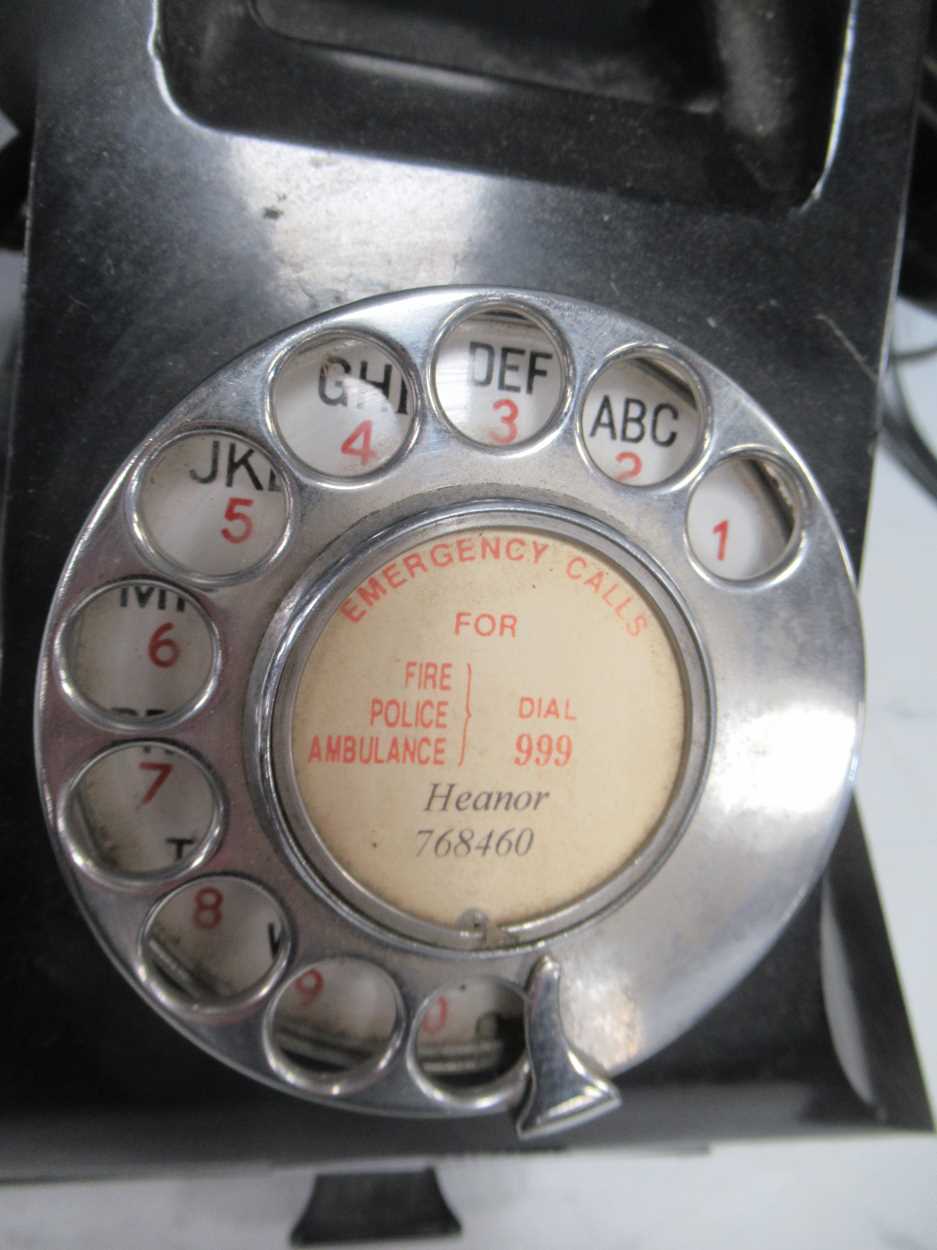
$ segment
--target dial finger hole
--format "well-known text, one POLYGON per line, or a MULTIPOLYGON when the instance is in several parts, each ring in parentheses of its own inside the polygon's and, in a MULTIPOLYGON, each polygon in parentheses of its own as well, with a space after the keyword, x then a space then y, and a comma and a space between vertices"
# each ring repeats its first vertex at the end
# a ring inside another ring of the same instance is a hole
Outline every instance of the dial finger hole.
POLYGON ((70 852, 78 865, 95 876, 143 882, 187 869, 206 858, 221 831, 222 807, 217 784, 200 762, 179 747, 159 742, 143 742, 114 748, 97 757, 81 772, 71 790, 64 818, 70 852))
POLYGON ((501 982, 490 979, 476 979, 455 984, 436 993, 426 1004, 418 1020, 415 1047, 417 1062, 426 1079, 448 1091, 462 1094, 492 1084, 508 1074, 525 1056, 524 1001, 520 993, 501 982))
POLYGON ((137 725, 158 718, 176 717, 194 711, 208 693, 216 663, 217 649, 213 630, 203 612, 191 597, 172 586, 147 579, 137 579, 102 588, 83 601, 59 638, 59 670, 66 689, 83 711, 124 724, 137 725))
POLYGON ((146 464, 138 491, 134 526, 146 549, 187 574, 211 578, 225 578, 246 574, 268 561, 281 545, 286 533, 289 509, 287 491, 281 475, 267 456, 251 443, 222 432, 199 432, 175 439, 146 464))
POLYGON ((467 317, 447 332, 438 349, 433 369, 435 391, 443 415, 466 437, 489 448, 508 450, 532 440, 548 425, 561 408, 566 388, 566 371, 558 342, 543 324, 529 316, 511 309, 492 309, 467 317))
POLYGON ((705 570, 729 581, 746 581, 761 577, 777 569, 787 555, 796 548, 799 529, 798 493, 790 476, 773 460, 758 456, 736 455, 721 461, 702 479, 693 492, 687 513, 687 538, 693 554, 705 570))
POLYGON ((307 468, 333 478, 358 478, 383 468, 404 450, 412 437, 415 406, 411 389, 401 364, 384 346, 360 336, 341 336, 320 341, 289 356, 279 368, 272 384, 271 411, 274 428, 292 455, 307 468))
POLYGON ((670 356, 658 352, 621 354, 603 367, 588 389, 580 419, 582 441, 590 459, 608 478, 627 486, 652 486, 676 475, 691 460, 701 444, 704 425, 701 414, 700 390, 687 369, 670 356))
POLYGON ((197 1007, 229 1006, 236 1000, 253 999, 266 991, 285 961, 287 950, 287 931, 281 909, 263 888, 251 881, 235 876, 220 875, 198 878, 177 890, 157 906, 145 929, 141 945, 145 963, 163 997, 180 1006, 197 1007))
POLYGON ((293 977, 279 995, 272 1016, 269 1047, 274 1065, 292 1081, 317 1086, 346 1086, 350 1080, 357 1085, 384 1067, 400 1037, 402 1016, 398 993, 392 979, 381 969, 358 958, 340 957, 318 961, 293 977))

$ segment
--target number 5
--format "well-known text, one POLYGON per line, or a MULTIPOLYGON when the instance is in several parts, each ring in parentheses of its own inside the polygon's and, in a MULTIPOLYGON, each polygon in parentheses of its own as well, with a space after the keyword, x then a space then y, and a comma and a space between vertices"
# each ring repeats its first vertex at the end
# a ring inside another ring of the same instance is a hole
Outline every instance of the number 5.
POLYGON ((242 509, 253 506, 255 500, 246 498, 230 497, 224 516, 224 520, 236 523, 242 527, 237 533, 227 527, 222 528, 221 534, 228 542, 236 544, 246 541, 251 535, 253 531, 253 520, 242 509))

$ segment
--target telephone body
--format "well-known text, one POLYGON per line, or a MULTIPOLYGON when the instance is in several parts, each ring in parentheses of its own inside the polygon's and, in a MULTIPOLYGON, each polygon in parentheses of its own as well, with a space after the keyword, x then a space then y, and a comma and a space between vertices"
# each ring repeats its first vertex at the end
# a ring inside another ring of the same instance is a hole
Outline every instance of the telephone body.
MULTIPOLYGON (((849 60, 826 143, 786 182, 765 163, 757 174, 699 113, 642 112, 659 145, 572 168, 524 107, 546 87, 504 88, 461 154, 445 151, 445 127, 426 134, 423 154, 399 107, 400 78, 368 61, 371 110, 367 143, 282 97, 296 66, 332 74, 337 99, 360 100, 362 60, 298 43, 249 7, 138 3, 113 10, 92 4, 62 18, 37 112, 28 285, 6 499, 3 693, 7 733, 7 983, 16 1018, 4 1042, 12 1105, 25 1111, 48 1170, 70 1171, 69 1123, 96 1158, 196 1159, 187 1124, 226 1117, 235 1152, 287 1159, 347 1152, 500 1146, 576 1123, 583 1140, 610 1140, 626 1119, 639 1136, 733 1133, 748 1124, 763 1080, 776 1094, 776 1131, 799 1122, 804 1087, 842 1118, 864 1114, 830 1044, 816 955, 820 905, 814 883, 842 818, 858 718, 862 658, 847 565, 859 562, 878 366, 893 272, 920 29, 886 7, 862 6, 837 54, 849 60), (535 856, 567 821, 581 759, 590 793, 621 809, 623 776, 644 785, 618 860, 599 835, 584 862, 538 877, 535 856), (701 798, 720 795, 732 824, 713 830, 704 909, 716 955, 702 957, 687 920, 702 899, 687 887, 656 908, 690 847, 701 798), (796 833, 763 818, 769 742, 792 731, 792 690, 803 688, 820 747, 770 799, 796 833), (653 634, 655 660, 627 679, 667 716, 628 738, 630 760, 609 755, 624 668, 603 685, 601 655, 625 667, 653 634), (234 917, 252 942, 215 968, 186 956, 185 932, 207 942, 234 917), (386 846, 349 846, 377 812, 403 832, 416 887, 386 846), (520 688, 506 656, 528 617, 547 648, 520 688), (463 770, 495 738, 510 779, 457 776, 465 736, 463 770), (301 413, 309 396, 342 437, 307 443, 301 413), (488 143, 505 108, 530 142, 488 143), (629 962, 663 978, 646 998, 631 993, 629 962), (75 896, 113 958, 144 996, 133 994, 91 937, 75 896), (489 893, 450 888, 467 862, 489 893), (721 768, 761 760, 720 793, 721 768), (45 837, 33 780, 38 766, 53 843, 45 837), (346 1104, 409 1118, 342 1117, 346 1104), (357 676, 351 695, 329 681, 337 667, 357 676), (431 628, 413 605, 440 602, 444 608, 431 628), (819 604, 832 604, 838 633, 816 623, 819 604), (41 669, 36 751, 31 742, 37 662, 41 669), (491 603, 472 578, 503 578, 491 603), (380 769, 398 770, 404 785, 374 786, 380 769), (613 629, 621 648, 597 647, 594 632, 613 629), (207 514, 212 541, 186 546, 207 514), (810 573, 806 606, 792 607, 799 579, 810 573), (733 524, 732 499, 756 522, 733 524), (204 75, 208 47, 225 71, 204 75), (396 824, 403 801, 420 822, 396 824), (772 668, 773 635, 788 667, 772 668), (394 638, 424 640, 405 655, 394 638)), ((913 1052, 874 897, 866 888, 858 927, 885 950, 873 1004, 891 1023, 865 1039, 904 1046, 908 1065, 878 1064, 869 1102, 902 1123, 913 1052)), ((868 878, 854 812, 833 862, 833 883, 868 878)), ((454 120, 476 106, 446 79, 454 120)), ((12 1136, 5 1175, 27 1167, 12 1136)), ((603 112, 629 135, 627 104, 603 112)))

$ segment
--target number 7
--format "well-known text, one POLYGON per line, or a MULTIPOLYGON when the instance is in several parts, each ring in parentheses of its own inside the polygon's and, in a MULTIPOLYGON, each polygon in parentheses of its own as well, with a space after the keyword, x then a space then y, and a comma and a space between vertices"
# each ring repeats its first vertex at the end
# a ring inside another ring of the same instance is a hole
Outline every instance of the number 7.
POLYGON ((169 776, 173 768, 172 764, 154 762, 140 761, 139 768, 143 771, 156 772, 156 776, 146 791, 141 801, 141 806, 150 803, 169 776))

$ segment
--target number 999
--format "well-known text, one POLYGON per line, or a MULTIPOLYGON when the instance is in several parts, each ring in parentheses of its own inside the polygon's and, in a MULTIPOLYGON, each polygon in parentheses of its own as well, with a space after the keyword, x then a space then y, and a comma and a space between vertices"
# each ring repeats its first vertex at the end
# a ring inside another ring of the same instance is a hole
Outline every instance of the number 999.
POLYGON ((532 762, 538 767, 545 767, 551 764, 561 767, 568 763, 572 755, 573 746, 570 735, 562 734, 555 737, 547 732, 535 736, 529 733, 521 733, 516 737, 514 763, 519 766, 526 766, 532 762))

